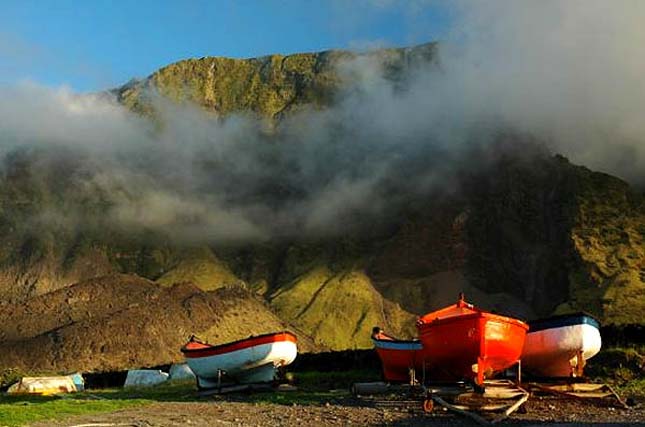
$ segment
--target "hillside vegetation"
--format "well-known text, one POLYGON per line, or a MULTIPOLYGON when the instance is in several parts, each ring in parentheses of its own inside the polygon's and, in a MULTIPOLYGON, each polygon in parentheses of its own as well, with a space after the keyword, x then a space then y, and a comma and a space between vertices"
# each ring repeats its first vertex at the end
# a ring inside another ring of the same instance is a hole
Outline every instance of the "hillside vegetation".
MULTIPOLYGON (((313 340, 308 348, 369 348, 369 332, 376 324, 403 338, 414 334, 414 316, 453 302, 461 290, 474 304, 527 318, 574 310, 588 310, 605 323, 641 323, 645 305, 645 204, 641 195, 620 179, 571 164, 565 158, 536 149, 534 153, 508 153, 494 157, 488 166, 460 172, 452 184, 456 191, 410 196, 382 226, 332 237, 277 238, 255 243, 193 243, 173 240, 173 234, 145 228, 116 227, 103 217, 111 202, 104 189, 84 184, 93 167, 67 152, 53 158, 35 150, 18 150, 5 156, 0 178, 0 315, 6 327, 0 331, 1 363, 33 369, 64 370, 73 356, 84 369, 112 369, 176 361, 178 345, 193 332, 219 342, 274 328, 293 327, 313 340), (123 330, 129 331, 129 341, 115 342, 123 330), (70 212, 63 218, 50 212, 70 212), (128 350, 145 344, 146 350, 128 350), (74 215, 85 217, 81 225, 74 215)), ((112 91, 124 105, 146 116, 155 114, 154 96, 180 103, 192 103, 221 117, 235 113, 250 113, 274 123, 302 108, 322 109, 333 103, 347 76, 338 70, 344 60, 358 56, 354 53, 332 51, 250 59, 206 58, 181 61, 112 91)), ((434 43, 413 48, 376 51, 364 55, 380 63, 387 79, 403 84, 406 73, 416 65, 436 59, 434 43)), ((119 193, 134 198, 125 182, 119 193)))
MULTIPOLYGON (((235 59, 220 57, 208 57, 181 61, 162 68, 143 81, 134 81, 116 90, 120 101, 137 112, 151 112, 150 96, 157 94, 178 103, 189 102, 194 103, 220 115, 235 113, 253 113, 263 117, 277 119, 304 106, 324 107, 330 105, 338 88, 345 83, 337 70, 340 63, 356 57, 355 53, 334 50, 317 53, 304 53, 289 55, 271 55, 259 58, 235 59)), ((380 50, 363 55, 382 63, 388 73, 393 76, 400 74, 401 70, 434 59, 436 45, 431 43, 412 48, 380 50)))

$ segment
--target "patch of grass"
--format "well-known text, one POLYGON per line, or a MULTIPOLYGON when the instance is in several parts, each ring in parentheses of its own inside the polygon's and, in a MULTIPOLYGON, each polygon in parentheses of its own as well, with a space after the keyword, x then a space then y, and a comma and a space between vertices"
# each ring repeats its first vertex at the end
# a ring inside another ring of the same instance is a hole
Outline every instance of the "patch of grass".
MULTIPOLYGON (((188 402, 201 400, 196 391, 194 381, 163 384, 155 387, 137 387, 113 389, 91 390, 79 393, 49 396, 29 395, 0 395, 0 427, 13 427, 35 422, 93 413, 108 412, 150 404, 156 402, 188 402)), ((265 392, 243 393, 219 396, 214 399, 229 401, 241 400, 248 402, 287 405, 312 405, 329 403, 334 404, 348 397, 350 385, 355 382, 366 381, 374 381, 380 378, 377 372, 370 370, 354 370, 350 371, 328 372, 309 371, 293 373, 298 390, 290 392, 265 392)))
POLYGON ((356 382, 377 381, 381 379, 380 373, 370 370, 351 370, 349 371, 332 371, 328 372, 314 371, 298 372, 294 373, 294 384, 298 387, 298 391, 282 392, 264 392, 240 395, 221 396, 220 398, 226 400, 236 400, 243 396, 244 400, 260 404, 264 403, 284 405, 310 405, 337 404, 350 396, 349 387, 356 382))
POLYGON ((641 347, 611 347, 603 348, 594 358, 590 359, 588 366, 584 369, 589 376, 607 379, 607 380, 626 381, 641 377, 643 366, 645 362, 645 348, 641 347))
POLYGON ((618 393, 626 397, 636 398, 640 400, 645 399, 645 379, 643 376, 645 368, 645 347, 641 346, 635 347, 612 347, 604 349, 595 357, 591 359, 585 371, 594 381, 608 383, 615 387, 618 393))
POLYGON ((156 387, 94 390, 78 393, 49 396, 29 395, 0 395, 0 427, 11 427, 24 425, 28 423, 53 419, 59 419, 71 416, 102 412, 109 412, 149 404, 160 401, 192 401, 197 399, 194 382, 188 383, 176 383, 160 385, 156 387))
MULTIPOLYGON (((108 412, 150 404, 156 402, 183 402, 198 401, 202 399, 197 394, 193 380, 185 382, 164 384, 154 387, 139 387, 114 389, 92 390, 79 393, 50 396, 26 395, 0 395, 0 427, 13 427, 35 422, 93 413, 108 412)), ((261 392, 233 394, 213 397, 217 400, 254 402, 258 404, 303 405, 336 404, 349 396, 349 387, 353 382, 377 380, 373 371, 354 370, 342 372, 318 372, 314 371, 295 373, 295 382, 299 389, 291 392, 261 392)))
POLYGON ((336 371, 325 372, 315 371, 300 372, 294 373, 294 381, 296 386, 302 390, 315 391, 339 389, 348 390, 353 383, 360 382, 380 381, 382 379, 380 372, 366 369, 364 370, 336 371))
POLYGON ((143 405, 152 402, 142 399, 88 400, 81 395, 76 398, 52 396, 32 396, 26 397, 22 396, 18 399, 8 399, 4 397, 0 398, 0 426, 6 427, 20 426, 29 423, 46 420, 64 418, 70 416, 101 412, 109 412, 121 409, 143 405))
POLYGON ((15 368, 6 368, 4 369, 0 369, 0 387, 7 387, 21 379, 23 377, 27 375, 19 369, 15 368))
POLYGON ((133 387, 113 389, 105 389, 97 391, 90 390, 91 396, 98 398, 112 400, 142 400, 163 402, 168 401, 177 402, 197 400, 195 382, 191 380, 182 382, 170 382, 151 387, 133 387))
POLYGON ((625 382, 621 385, 616 386, 618 393, 622 396, 629 398, 637 399, 639 401, 645 401, 645 378, 640 378, 625 382))

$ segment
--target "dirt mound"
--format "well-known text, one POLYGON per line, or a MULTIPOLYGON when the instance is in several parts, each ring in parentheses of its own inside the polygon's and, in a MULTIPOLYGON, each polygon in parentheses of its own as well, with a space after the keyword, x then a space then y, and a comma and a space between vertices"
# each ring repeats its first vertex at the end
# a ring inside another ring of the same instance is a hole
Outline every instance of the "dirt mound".
MULTIPOLYGON (((271 312, 264 302, 240 287, 221 288, 208 293, 191 284, 184 283, 165 288, 145 279, 131 275, 115 275, 81 282, 67 288, 34 298, 20 306, 6 306, 0 309, 0 366, 32 372, 67 371, 103 371, 164 364, 183 359, 179 349, 189 336, 195 334, 215 344, 281 329, 292 329, 271 312)), ((300 349, 306 351, 314 349, 312 341, 299 332, 300 349)))

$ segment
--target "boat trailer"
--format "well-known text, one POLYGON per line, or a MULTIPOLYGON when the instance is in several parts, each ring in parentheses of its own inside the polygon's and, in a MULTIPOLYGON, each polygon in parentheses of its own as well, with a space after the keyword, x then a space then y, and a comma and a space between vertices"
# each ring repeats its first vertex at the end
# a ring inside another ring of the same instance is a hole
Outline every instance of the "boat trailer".
POLYGON ((594 400, 600 402, 605 402, 613 404, 619 408, 630 409, 629 404, 618 395, 610 385, 585 382, 573 382, 567 378, 567 380, 542 382, 529 382, 524 385, 532 394, 548 394, 573 399, 594 400))
POLYGON ((482 425, 489 425, 498 423, 519 409, 529 399, 529 392, 510 380, 484 380, 483 392, 467 383, 460 383, 449 385, 427 385, 426 395, 423 405, 424 411, 428 413, 433 411, 436 404, 448 410, 468 417, 482 425))
POLYGON ((486 380, 483 387, 475 387, 467 382, 447 383, 430 383, 424 386, 419 384, 393 385, 384 382, 362 383, 355 383, 351 388, 352 395, 376 407, 384 407, 388 406, 399 407, 405 406, 410 411, 419 409, 428 414, 441 407, 445 409, 470 418, 482 425, 490 425, 498 423, 522 407, 529 397, 528 391, 509 380, 486 380), (378 395, 388 394, 388 398, 384 399, 374 398, 378 395))
POLYGON ((406 384, 391 384, 384 382, 354 383, 350 390, 352 395, 370 406, 383 407, 404 408, 411 412, 422 412, 429 414, 440 408, 470 418, 481 425, 492 425, 498 423, 517 411, 521 411, 530 396, 548 394, 568 399, 580 399, 597 402, 609 403, 621 408, 629 409, 631 407, 609 385, 584 382, 559 381, 555 382, 528 382, 520 384, 508 379, 485 380, 483 388, 464 382, 448 383, 429 383, 425 386, 418 383, 406 384))

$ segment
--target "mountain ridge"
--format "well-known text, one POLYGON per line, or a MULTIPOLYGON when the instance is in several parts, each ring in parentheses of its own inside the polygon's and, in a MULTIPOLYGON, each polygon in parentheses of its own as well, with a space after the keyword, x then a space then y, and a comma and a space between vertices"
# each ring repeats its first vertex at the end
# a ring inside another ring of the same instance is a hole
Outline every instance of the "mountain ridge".
MULTIPOLYGON (((252 243, 192 243, 173 240, 172 228, 116 227, 105 219, 112 204, 104 188, 90 186, 93 167, 72 156, 52 160, 36 149, 5 157, 0 182, 0 313, 81 282, 118 274, 135 275, 161 294, 171 293, 174 285, 191 282, 195 292, 213 293, 231 287, 263 299, 277 320, 294 325, 312 338, 313 347, 338 349, 371 347, 369 332, 376 322, 392 334, 408 337, 414 334, 414 317, 453 302, 460 291, 478 306, 526 318, 585 309, 609 324, 640 323, 645 304, 645 203, 642 195, 618 178, 571 164, 566 158, 551 153, 522 135, 500 134, 500 145, 519 149, 491 149, 482 156, 488 159, 450 175, 452 190, 408 195, 382 224, 373 225, 358 213, 358 222, 367 226, 359 232, 347 231, 326 236, 276 237, 252 243), (87 219, 83 224, 51 214, 34 219, 33 212, 72 212, 87 219)), ((342 65, 345 58, 375 60, 387 81, 404 88, 408 74, 420 66, 436 67, 436 43, 411 48, 377 51, 362 55, 337 51, 246 59, 205 58, 176 62, 142 80, 130 82, 112 92, 125 107, 155 121, 156 96, 172 103, 193 104, 221 118, 246 113, 270 120, 278 129, 281 122, 305 108, 326 109, 336 101, 344 84, 342 65)), ((11 360, 11 346, 31 338, 25 334, 0 339, 0 345, 11 360)), ((128 197, 138 197, 125 186, 117 189, 128 197)), ((131 365, 149 363, 132 355, 131 365)), ((235 315, 225 326, 234 330, 235 315)), ((115 290, 123 284, 115 279, 115 290)))

